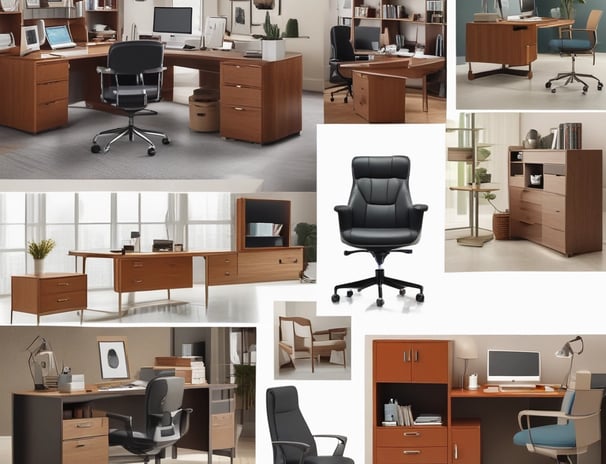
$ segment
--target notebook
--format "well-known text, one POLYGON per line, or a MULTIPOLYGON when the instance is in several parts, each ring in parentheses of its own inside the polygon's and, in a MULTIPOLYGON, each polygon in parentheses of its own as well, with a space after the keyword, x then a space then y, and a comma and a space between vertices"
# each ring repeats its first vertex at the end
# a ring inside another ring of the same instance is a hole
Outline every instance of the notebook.
POLYGON ((67 25, 61 25, 57 26, 47 26, 45 29, 46 34, 46 38, 50 46, 53 50, 69 48, 73 48, 76 47, 76 43, 72 39, 70 32, 67 25))

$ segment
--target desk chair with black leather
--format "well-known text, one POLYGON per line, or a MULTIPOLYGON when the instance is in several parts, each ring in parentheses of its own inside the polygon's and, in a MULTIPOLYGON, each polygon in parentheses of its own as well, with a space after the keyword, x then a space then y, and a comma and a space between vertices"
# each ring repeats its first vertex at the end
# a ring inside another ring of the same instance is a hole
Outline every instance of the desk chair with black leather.
POLYGON ((330 31, 331 49, 331 57, 329 62, 330 68, 330 75, 329 79, 331 83, 341 85, 335 90, 331 91, 331 101, 334 101, 334 95, 340 92, 346 91, 344 102, 348 103, 348 97, 352 95, 352 86, 353 80, 350 72, 343 72, 340 67, 340 63, 347 62, 368 60, 368 55, 355 55, 351 40, 351 28, 348 26, 333 26, 330 31))
MULTIPOLYGON (((332 300, 335 304, 341 300, 337 290, 344 288, 362 290, 373 285, 378 285, 378 298, 375 303, 380 307, 384 304, 382 289, 383 284, 399 289, 400 295, 404 295, 406 287, 419 289, 415 300, 423 303, 424 297, 422 285, 385 276, 382 266, 386 257, 392 252, 412 253, 411 249, 400 249, 415 244, 420 240, 424 212, 428 210, 428 206, 423 204, 413 204, 409 189, 410 159, 405 156, 359 156, 352 160, 353 185, 350 194, 348 205, 335 206, 335 210, 338 214, 341 242, 359 249, 354 251, 346 250, 345 255, 361 252, 368 252, 373 256, 378 266, 374 277, 335 286, 332 300)), ((349 290, 346 295, 351 298, 353 291, 349 290)))
POLYGON ((588 17, 585 29, 565 29, 560 32, 560 38, 550 40, 549 47, 562 55, 570 55, 572 62, 572 68, 570 72, 562 73, 558 73, 556 77, 547 81, 545 85, 552 93, 556 93, 556 88, 551 87, 554 82, 562 79, 566 79, 563 85, 568 85, 569 83, 578 82, 583 85, 582 91, 584 95, 590 86, 581 78, 588 78, 597 80, 597 89, 602 90, 603 84, 598 77, 588 74, 577 73, 575 69, 576 56, 579 54, 591 54, 593 58, 593 65, 595 65, 595 50, 597 43, 597 28, 602 15, 602 10, 592 10, 588 17), (568 38, 563 37, 568 34, 568 38))
POLYGON ((175 444, 189 430, 189 417, 192 412, 192 409, 182 409, 182 405, 184 386, 184 379, 180 377, 157 377, 149 381, 146 388, 144 413, 145 419, 145 428, 141 430, 134 430, 133 417, 110 412, 106 413, 110 420, 110 426, 116 421, 120 427, 110 428, 109 437, 109 446, 121 446, 132 455, 110 456, 110 462, 132 462, 134 454, 146 464, 153 456, 155 464, 160 464, 163 453, 166 448, 175 444))
POLYGON ((134 125, 134 115, 145 109, 149 103, 159 101, 161 96, 164 48, 162 42, 150 40, 136 40, 115 43, 110 47, 106 67, 98 67, 97 71, 100 75, 102 101, 125 111, 128 116, 128 126, 106 130, 98 133, 93 139, 91 149, 92 153, 99 153, 101 149, 97 142, 99 137, 107 135, 113 136, 103 149, 104 153, 109 151, 112 144, 126 135, 131 142, 135 135, 148 143, 147 155, 152 156, 156 153, 155 145, 147 135, 162 137, 162 144, 169 144, 170 140, 166 134, 160 131, 143 129, 134 125))

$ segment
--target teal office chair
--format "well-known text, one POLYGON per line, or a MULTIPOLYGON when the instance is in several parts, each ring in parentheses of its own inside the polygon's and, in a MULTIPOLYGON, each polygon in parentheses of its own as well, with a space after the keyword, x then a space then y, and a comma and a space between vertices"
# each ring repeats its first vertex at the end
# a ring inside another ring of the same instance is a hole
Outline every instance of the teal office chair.
POLYGON ((590 445, 599 442, 601 438, 600 421, 600 414, 603 390, 599 389, 567 391, 564 397, 560 411, 524 410, 519 412, 518 419, 520 430, 513 437, 514 444, 527 447, 528 451, 553 458, 559 464, 571 464, 570 456, 576 456, 587 452, 590 445), (532 427, 532 417, 535 421, 548 419, 557 423, 532 427))
POLYGON ((579 54, 592 54, 593 60, 593 65, 595 65, 595 50, 597 43, 597 28, 602 15, 602 10, 592 10, 589 15, 585 29, 563 29, 560 33, 560 38, 550 40, 549 47, 562 55, 570 55, 572 62, 572 68, 570 72, 564 73, 558 73, 556 77, 551 79, 546 82, 545 87, 555 93, 556 89, 552 87, 552 83, 565 78, 564 86, 574 82, 580 82, 583 86, 583 94, 586 93, 589 87, 587 83, 581 78, 597 80, 597 89, 602 90, 603 84, 595 75, 577 73, 575 69, 576 56, 579 54), (563 35, 568 35, 568 38, 563 38, 563 35))

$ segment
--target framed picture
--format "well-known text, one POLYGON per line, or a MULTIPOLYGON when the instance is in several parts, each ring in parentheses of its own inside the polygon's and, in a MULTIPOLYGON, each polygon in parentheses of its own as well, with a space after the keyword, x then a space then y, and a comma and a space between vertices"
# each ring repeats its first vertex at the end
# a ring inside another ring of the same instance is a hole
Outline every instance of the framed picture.
POLYGON ((97 337, 101 372, 101 379, 106 380, 130 379, 130 376, 127 356, 126 343, 126 337, 97 337))
POLYGON ((250 35, 251 31, 251 0, 232 0, 232 15, 231 34, 241 34, 250 35))

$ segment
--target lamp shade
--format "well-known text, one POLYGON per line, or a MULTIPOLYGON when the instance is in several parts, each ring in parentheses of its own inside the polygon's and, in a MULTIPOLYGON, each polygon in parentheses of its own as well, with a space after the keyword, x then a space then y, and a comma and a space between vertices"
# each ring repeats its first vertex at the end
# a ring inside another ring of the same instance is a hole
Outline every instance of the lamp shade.
POLYGON ((584 349, 584 343, 582 337, 578 336, 568 341, 557 351, 556 350, 555 356, 559 358, 568 358, 576 354, 581 354, 584 349), (582 342, 580 350, 575 352, 571 344, 578 341, 582 342))
POLYGON ((470 337, 465 337, 455 340, 455 355, 457 358, 469 360, 470 359, 478 359, 478 354, 477 347, 475 341, 470 337))

